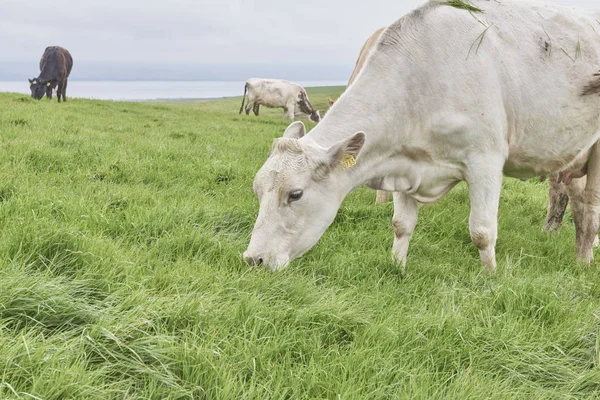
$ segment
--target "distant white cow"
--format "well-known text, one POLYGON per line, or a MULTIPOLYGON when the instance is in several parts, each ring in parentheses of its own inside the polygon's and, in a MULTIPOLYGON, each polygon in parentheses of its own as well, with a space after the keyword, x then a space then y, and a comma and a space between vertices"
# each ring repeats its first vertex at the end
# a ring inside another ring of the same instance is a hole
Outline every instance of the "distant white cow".
POLYGON ((314 110, 309 101, 307 93, 303 87, 295 83, 285 80, 252 78, 246 82, 242 104, 239 113, 241 114, 244 109, 244 105, 247 94, 248 102, 245 109, 247 116, 252 109, 255 115, 259 116, 259 107, 262 105, 269 108, 283 108, 284 112, 284 117, 294 121, 297 115, 306 114, 312 122, 320 122, 320 115, 318 110, 314 110))
POLYGON ((437 1, 428 1, 388 27, 378 39, 360 73, 319 124, 308 135, 302 122, 294 122, 275 143, 267 160, 256 176, 253 187, 261 203, 245 258, 250 265, 266 264, 273 269, 281 268, 313 247, 333 220, 344 198, 357 187, 365 184, 371 188, 394 192, 394 231, 393 258, 404 267, 406 263, 410 240, 417 223, 418 204, 436 202, 462 180, 468 184, 471 209, 469 223, 472 241, 478 249, 483 266, 493 272, 496 267, 495 249, 498 227, 498 212, 503 175, 523 179, 557 173, 564 182, 587 173, 586 183, 571 198, 581 197, 583 206, 576 236, 577 257, 588 264, 594 257, 592 247, 600 226, 600 78, 594 75, 600 67, 600 36, 598 32, 599 11, 554 6, 535 1, 511 0, 494 1, 470 0, 471 10, 458 9, 437 1))

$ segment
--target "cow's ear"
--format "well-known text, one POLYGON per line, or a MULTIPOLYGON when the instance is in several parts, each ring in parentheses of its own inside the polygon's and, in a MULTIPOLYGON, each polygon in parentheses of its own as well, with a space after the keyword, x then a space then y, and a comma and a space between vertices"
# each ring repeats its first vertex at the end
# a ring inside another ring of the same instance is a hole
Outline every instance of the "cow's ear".
POLYGON ((332 146, 328 151, 329 162, 331 167, 336 167, 340 166, 345 169, 352 167, 356 164, 356 160, 365 142, 365 136, 364 132, 358 132, 350 137, 332 146))
POLYGON ((332 106, 335 102, 333 99, 329 98, 328 97, 328 102, 329 106, 332 106))
POLYGON ((32 84, 33 82, 33 80, 32 79, 28 79, 29 83, 32 84))
POLYGON ((306 129, 304 124, 300 121, 296 121, 289 125, 287 129, 285 131, 283 135, 284 138, 299 139, 306 135, 306 129))

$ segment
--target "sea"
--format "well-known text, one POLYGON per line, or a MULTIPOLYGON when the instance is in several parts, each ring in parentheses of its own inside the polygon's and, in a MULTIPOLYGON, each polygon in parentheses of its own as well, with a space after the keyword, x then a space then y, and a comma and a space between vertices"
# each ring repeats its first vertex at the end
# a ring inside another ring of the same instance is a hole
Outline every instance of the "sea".
MULTIPOLYGON (((83 98, 103 100, 128 101, 188 101, 213 99, 243 95, 245 82, 241 81, 78 81, 68 80, 67 98, 83 98)), ((29 83, 25 81, 0 81, 0 92, 12 92, 30 94, 29 83)), ((346 85, 348 81, 296 81, 301 85, 305 87, 334 86, 341 86, 346 85)))

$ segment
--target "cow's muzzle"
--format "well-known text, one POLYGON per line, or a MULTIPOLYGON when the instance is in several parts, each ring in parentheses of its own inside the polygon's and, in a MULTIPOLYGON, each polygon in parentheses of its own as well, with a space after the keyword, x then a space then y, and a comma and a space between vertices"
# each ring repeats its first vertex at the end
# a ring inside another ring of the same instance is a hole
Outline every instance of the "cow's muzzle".
POLYGON ((264 258, 260 256, 257 256, 249 255, 248 252, 244 253, 243 257, 246 263, 251 266, 259 266, 263 264, 264 262, 264 258))

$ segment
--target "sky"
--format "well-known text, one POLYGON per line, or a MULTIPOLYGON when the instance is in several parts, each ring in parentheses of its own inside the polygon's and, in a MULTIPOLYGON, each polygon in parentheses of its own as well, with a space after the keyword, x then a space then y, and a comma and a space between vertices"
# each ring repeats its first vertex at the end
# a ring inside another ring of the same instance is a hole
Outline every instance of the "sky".
MULTIPOLYGON (((419 0, 374 0, 362 1, 340 0, 118 0, 0 0, 0 80, 15 79, 37 76, 39 59, 47 45, 59 45, 69 49, 74 59, 73 79, 132 79, 241 80, 262 72, 289 79, 348 79, 362 45, 377 28, 390 24, 423 1, 419 0)), ((546 0, 558 4, 591 8, 600 6, 599 0, 546 0)))

